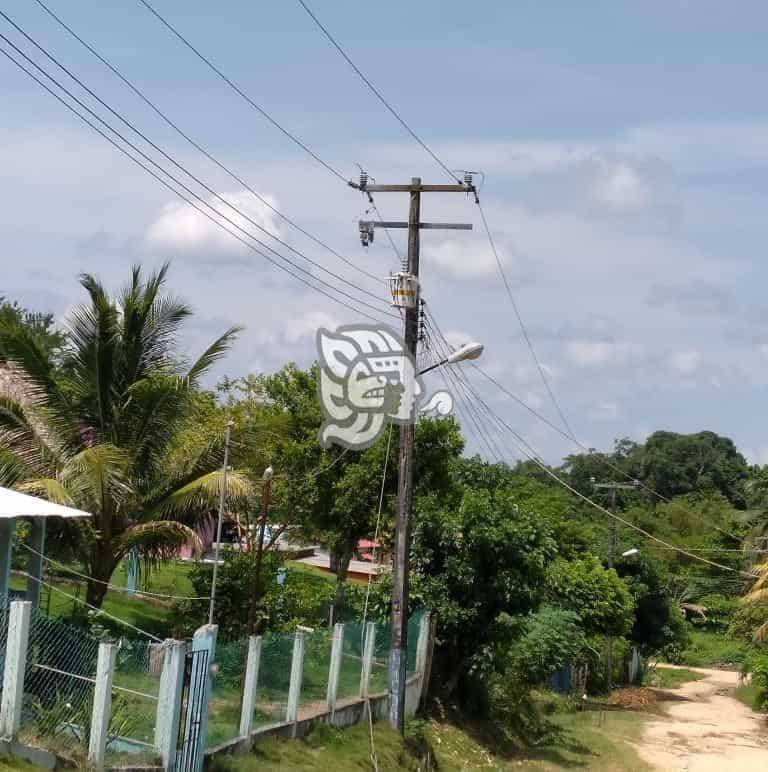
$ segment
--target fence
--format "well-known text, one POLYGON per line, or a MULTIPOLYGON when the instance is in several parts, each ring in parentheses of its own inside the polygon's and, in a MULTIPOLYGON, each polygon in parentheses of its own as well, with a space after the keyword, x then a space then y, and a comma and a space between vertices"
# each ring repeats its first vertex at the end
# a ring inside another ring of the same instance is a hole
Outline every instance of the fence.
MULTIPOLYGON (((390 630, 388 624, 336 624, 333 629, 280 633, 216 643, 216 627, 206 626, 197 631, 192 644, 169 640, 162 643, 130 640, 107 644, 86 631, 32 610, 31 603, 19 601, 0 611, 0 739, 48 748, 58 756, 97 768, 163 763, 163 768, 201 770, 204 752, 249 743, 260 733, 286 729, 291 734, 307 719, 338 716, 365 703, 386 690, 390 630), (184 763, 176 763, 183 751, 184 763)), ((429 615, 415 614, 409 622, 407 669, 410 711, 417 705, 429 642, 429 615)))

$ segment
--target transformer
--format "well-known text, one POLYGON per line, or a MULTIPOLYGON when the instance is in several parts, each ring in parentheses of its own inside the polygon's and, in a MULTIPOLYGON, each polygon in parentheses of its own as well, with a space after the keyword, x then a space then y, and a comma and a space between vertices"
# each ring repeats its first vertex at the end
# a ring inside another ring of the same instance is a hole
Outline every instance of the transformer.
POLYGON ((393 302, 393 306, 406 309, 411 309, 416 307, 419 293, 419 280, 411 274, 406 272, 399 272, 390 275, 390 285, 393 302))

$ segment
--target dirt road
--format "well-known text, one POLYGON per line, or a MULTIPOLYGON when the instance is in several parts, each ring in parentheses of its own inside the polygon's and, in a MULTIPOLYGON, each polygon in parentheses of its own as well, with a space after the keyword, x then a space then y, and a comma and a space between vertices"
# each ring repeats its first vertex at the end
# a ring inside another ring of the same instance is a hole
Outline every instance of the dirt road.
POLYGON ((755 713, 731 696, 738 682, 738 674, 734 672, 690 668, 706 675, 704 679, 686 684, 678 689, 665 690, 675 697, 665 704, 667 716, 648 724, 637 746, 637 750, 642 759, 661 772, 765 772, 768 768, 768 724, 765 718, 755 713))

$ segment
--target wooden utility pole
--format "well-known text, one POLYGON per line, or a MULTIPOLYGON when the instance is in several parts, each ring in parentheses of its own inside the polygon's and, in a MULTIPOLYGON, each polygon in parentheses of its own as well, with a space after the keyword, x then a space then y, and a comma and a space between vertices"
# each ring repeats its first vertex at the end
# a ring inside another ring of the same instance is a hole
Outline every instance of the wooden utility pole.
MULTIPOLYGON (((636 481, 630 484, 613 482, 607 483, 592 483, 595 488, 611 489, 611 511, 615 516, 616 510, 616 502, 617 490, 622 489, 632 490, 638 488, 638 482, 636 481)), ((614 568, 617 550, 617 521, 615 517, 610 517, 610 535, 608 555, 608 568, 614 568)), ((613 637, 609 634, 606 638, 606 688, 610 692, 612 688, 613 650, 613 637)))
POLYGON ((268 516, 271 494, 271 483, 272 479, 271 466, 267 468, 270 474, 265 473, 263 478, 262 501, 262 515, 258 527, 258 534, 255 566, 251 594, 247 626, 247 635, 253 635, 255 630, 255 619, 256 607, 262 591, 261 584, 261 577, 263 560, 265 533, 268 520, 268 516))
MULTIPOLYGON (((415 414, 414 421, 400 425, 398 493, 394 546, 392 603, 391 610, 391 637, 388 684, 390 705, 389 714, 390 725, 400 733, 404 733, 408 619, 410 546, 411 538, 411 516, 413 489, 413 466, 415 423, 415 414)), ((475 193, 472 183, 449 185, 423 185, 420 177, 414 177, 409 185, 392 185, 364 184, 359 187, 365 193, 406 192, 410 194, 409 222, 361 223, 361 233, 364 227, 408 228, 407 273, 419 279, 420 230, 426 228, 470 229, 471 225, 420 223, 421 194, 426 192, 457 193, 475 193)), ((405 308, 404 327, 404 340, 406 349, 416 362, 418 335, 419 309, 419 290, 414 302, 405 308)))

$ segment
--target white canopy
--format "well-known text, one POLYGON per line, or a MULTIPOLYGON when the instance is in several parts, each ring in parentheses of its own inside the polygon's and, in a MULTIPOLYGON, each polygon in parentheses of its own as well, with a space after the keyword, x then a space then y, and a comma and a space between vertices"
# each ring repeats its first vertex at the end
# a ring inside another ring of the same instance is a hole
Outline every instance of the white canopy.
POLYGON ((40 498, 9 489, 0 487, 0 519, 23 517, 39 517, 43 518, 52 517, 72 518, 79 517, 92 517, 87 512, 53 503, 40 498))

